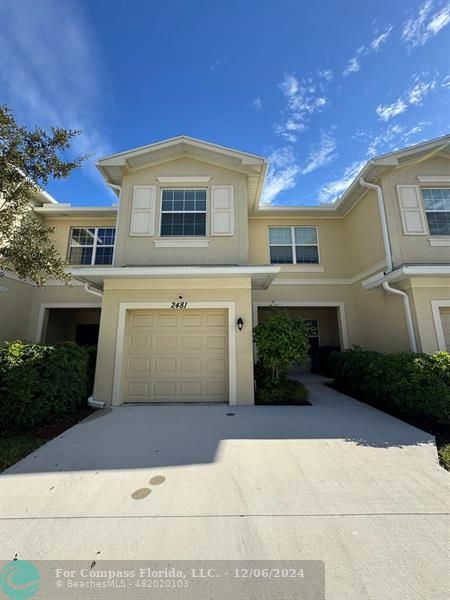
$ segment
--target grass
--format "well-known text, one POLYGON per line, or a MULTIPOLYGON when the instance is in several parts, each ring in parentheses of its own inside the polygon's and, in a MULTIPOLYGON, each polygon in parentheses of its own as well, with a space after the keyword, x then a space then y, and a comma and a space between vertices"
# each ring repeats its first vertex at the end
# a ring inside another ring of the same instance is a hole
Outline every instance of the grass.
POLYGON ((446 469, 450 472, 450 442, 441 440, 438 436, 437 438, 438 452, 440 464, 446 469))
POLYGON ((26 431, 21 431, 1 432, 0 439, 0 472, 19 461, 50 440, 56 437, 88 416, 94 411, 86 405, 80 407, 72 413, 65 414, 52 417, 51 421, 37 425, 26 431))
POLYGON ((0 438, 0 471, 1 471, 14 464, 44 444, 48 440, 28 434, 10 436, 0 438))

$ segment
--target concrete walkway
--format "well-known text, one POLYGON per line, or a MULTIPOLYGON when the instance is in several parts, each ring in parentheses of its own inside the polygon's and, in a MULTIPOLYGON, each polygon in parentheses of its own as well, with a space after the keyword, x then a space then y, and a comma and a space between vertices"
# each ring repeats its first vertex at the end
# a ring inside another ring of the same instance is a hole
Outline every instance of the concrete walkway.
POLYGON ((447 600, 449 594, 448 564, 450 477, 439 465, 432 436, 318 383, 309 383, 313 407, 127 406, 98 412, 6 471, 0 478, 1 517, 0 526, 1 557, 101 560, 105 559, 313 559, 325 561, 327 600, 447 600))

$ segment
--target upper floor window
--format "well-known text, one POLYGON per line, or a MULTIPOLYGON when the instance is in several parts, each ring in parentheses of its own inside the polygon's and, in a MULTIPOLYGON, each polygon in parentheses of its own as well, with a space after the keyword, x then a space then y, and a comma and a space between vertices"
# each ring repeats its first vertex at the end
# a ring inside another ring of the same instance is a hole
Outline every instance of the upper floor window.
POLYGON ((431 235, 450 235, 450 188, 423 188, 422 192, 429 229, 431 235))
POLYGON ((319 264, 319 253, 318 232, 316 227, 310 226, 301 226, 297 227, 269 227, 270 259, 272 264, 319 264))
POLYGON ((162 189, 161 214, 161 236, 206 236, 206 189, 162 189))
POLYGON ((112 265, 116 230, 115 227, 95 227, 83 228, 71 228, 68 262, 75 265, 112 265))

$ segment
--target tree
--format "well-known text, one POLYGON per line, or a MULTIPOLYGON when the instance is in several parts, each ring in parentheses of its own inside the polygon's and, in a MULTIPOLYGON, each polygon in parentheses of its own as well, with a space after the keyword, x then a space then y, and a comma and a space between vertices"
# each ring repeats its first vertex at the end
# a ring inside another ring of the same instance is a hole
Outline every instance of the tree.
POLYGON ((48 276, 67 282, 71 279, 65 271, 65 264, 51 238, 53 229, 41 221, 32 209, 33 197, 47 185, 50 179, 65 179, 72 171, 80 166, 86 157, 82 156, 71 160, 65 160, 64 153, 70 148, 73 138, 79 135, 79 131, 60 128, 51 128, 50 134, 38 127, 31 130, 19 125, 8 107, 0 105, 0 271, 13 271, 22 279, 29 279, 39 286, 43 286, 48 276))
POLYGON ((256 344, 258 359, 263 369, 270 372, 273 384, 286 377, 287 372, 296 363, 303 364, 307 361, 309 346, 309 337, 314 333, 310 325, 300 318, 291 318, 286 310, 275 309, 265 322, 257 325, 254 329, 254 340, 256 344))

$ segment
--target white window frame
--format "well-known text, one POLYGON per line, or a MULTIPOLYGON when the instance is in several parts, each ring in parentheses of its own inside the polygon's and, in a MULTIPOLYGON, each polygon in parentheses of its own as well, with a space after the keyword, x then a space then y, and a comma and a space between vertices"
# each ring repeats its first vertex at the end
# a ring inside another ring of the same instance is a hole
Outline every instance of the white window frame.
MULTIPOLYGON (((67 255, 67 261, 69 265, 78 266, 103 266, 107 267, 112 265, 114 261, 115 243, 112 245, 110 244, 105 244, 100 247, 104 248, 113 248, 112 260, 110 264, 106 264, 96 265, 95 261, 97 252, 98 232, 99 229, 114 229, 117 235, 117 226, 74 226, 70 228, 69 241, 67 255), (94 229, 94 242, 92 246, 90 245, 84 246, 78 245, 74 245, 72 241, 72 234, 74 229, 94 229), (70 263, 71 256, 71 252, 72 248, 81 248, 79 247, 92 248, 93 250, 90 264, 76 263, 70 263)), ((116 243, 116 234, 115 236, 115 241, 116 243)))
POLYGON ((445 209, 429 210, 426 208, 425 199, 423 193, 426 190, 436 190, 449 189, 449 186, 443 185, 432 185, 428 186, 424 186, 420 187, 420 192, 422 203, 428 234, 432 239, 439 238, 450 238, 450 233, 446 234, 441 234, 431 233, 427 215, 428 212, 433 213, 449 213, 450 211, 445 209))
POLYGON ((159 227, 159 236, 161 240, 172 240, 177 239, 181 240, 190 239, 205 239, 208 235, 208 219, 209 191, 208 187, 202 187, 198 186, 192 187, 187 186, 175 187, 160 187, 160 207, 159 214, 160 212, 159 227), (186 214, 189 213, 205 214, 205 235, 175 235, 171 236, 167 235, 162 235, 162 218, 163 214, 186 214), (176 210, 168 211, 163 211, 162 207, 163 195, 163 191, 198 191, 196 190, 206 191, 206 204, 205 211, 174 211, 176 210))
POLYGON ((281 266, 290 265, 299 265, 303 266, 308 265, 321 265, 321 259, 318 227, 311 225, 300 225, 290 226, 274 225, 268 227, 269 255, 269 264, 277 264, 281 266), (270 229, 279 229, 285 229, 289 228, 291 231, 291 243, 293 262, 289 263, 271 263, 270 248, 273 247, 284 247, 290 245, 285 243, 281 244, 272 244, 270 241, 270 229), (318 254, 318 262, 297 262, 295 246, 316 246, 318 254), (316 244, 299 244, 295 242, 295 228, 314 228, 316 231, 316 237, 317 241, 316 244))

